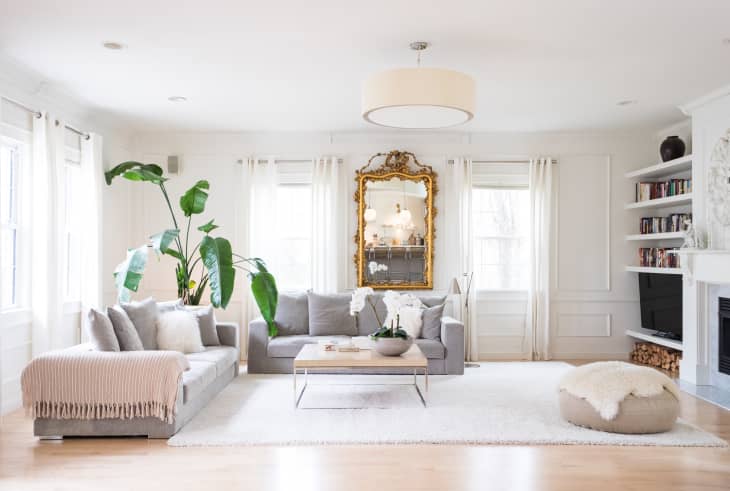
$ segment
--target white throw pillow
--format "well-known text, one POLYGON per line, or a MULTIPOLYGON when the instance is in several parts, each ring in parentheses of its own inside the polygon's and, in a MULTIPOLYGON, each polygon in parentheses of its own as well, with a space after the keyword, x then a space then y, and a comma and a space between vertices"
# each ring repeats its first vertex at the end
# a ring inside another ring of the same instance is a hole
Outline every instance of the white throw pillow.
MULTIPOLYGON (((408 334, 414 338, 419 338, 422 327, 422 309, 415 307, 400 307, 397 313, 399 316, 400 325, 408 334)), ((390 327, 390 321, 396 319, 396 315, 392 315, 389 313, 386 318, 385 326, 390 327)))
POLYGON ((201 352, 205 350, 203 345, 196 315, 194 313, 183 310, 173 310, 160 315, 158 319, 157 339, 158 349, 163 350, 177 351, 184 353, 192 353, 201 352))

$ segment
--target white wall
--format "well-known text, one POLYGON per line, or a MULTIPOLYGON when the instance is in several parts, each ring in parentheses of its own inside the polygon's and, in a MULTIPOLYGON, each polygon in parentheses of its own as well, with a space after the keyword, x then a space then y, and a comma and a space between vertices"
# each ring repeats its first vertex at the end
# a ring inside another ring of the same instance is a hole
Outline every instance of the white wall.
MULTIPOLYGON (((342 190, 349 204, 349 229, 340 240, 347 251, 347 288, 355 287, 355 274, 351 259, 354 253, 355 207, 351 197, 355 189, 354 172, 374 153, 396 149, 412 151, 443 177, 449 157, 469 156, 475 159, 523 158, 534 155, 557 157, 556 237, 552 315, 554 355, 560 358, 624 358, 632 345, 624 334, 625 328, 638 325, 639 315, 636 276, 623 270, 633 258, 636 249, 622 238, 632 225, 622 206, 633 199, 633 190, 622 177, 625 172, 655 162, 657 152, 653 134, 484 134, 392 132, 384 133, 304 134, 300 133, 256 134, 151 133, 137 135, 134 144, 135 157, 145 161, 165 162, 167 155, 180 155, 183 172, 169 181, 170 194, 175 199, 199 178, 211 181, 209 204, 203 219, 215 218, 222 227, 219 232, 233 241, 234 249, 238 247, 237 212, 241 204, 239 159, 252 155, 292 159, 310 158, 319 155, 336 155, 344 159, 347 187, 342 190)), ((478 302, 480 350, 484 358, 522 358, 525 321, 525 294, 520 292, 482 293, 478 302)), ((158 192, 152 185, 138 184, 131 189, 133 214, 141 218, 139 225, 133 224, 130 245, 141 244, 146 237, 168 226, 168 217, 158 192)), ((437 207, 434 280, 436 290, 445 292, 457 269, 447 251, 457 246, 449 235, 442 188, 436 200, 437 207)), ((160 262, 151 260, 138 297, 153 295, 161 299, 174 297, 173 262, 164 257, 160 262)), ((240 295, 236 295, 227 311, 218 313, 219 317, 240 321, 240 295)))

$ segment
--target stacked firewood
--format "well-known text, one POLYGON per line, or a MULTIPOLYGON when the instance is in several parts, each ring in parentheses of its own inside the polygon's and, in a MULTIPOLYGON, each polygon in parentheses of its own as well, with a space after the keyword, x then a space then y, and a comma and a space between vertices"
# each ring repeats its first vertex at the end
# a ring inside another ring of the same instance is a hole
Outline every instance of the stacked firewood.
POLYGON ((679 371, 679 365, 681 358, 681 352, 648 342, 636 342, 631 355, 631 360, 635 362, 676 373, 679 371))

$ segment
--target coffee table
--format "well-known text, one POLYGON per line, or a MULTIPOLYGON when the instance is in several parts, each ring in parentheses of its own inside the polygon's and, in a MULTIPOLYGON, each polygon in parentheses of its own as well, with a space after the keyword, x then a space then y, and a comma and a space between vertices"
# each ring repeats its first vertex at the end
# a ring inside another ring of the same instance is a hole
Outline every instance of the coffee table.
MULTIPOLYGON (((412 385, 425 408, 427 404, 426 400, 418 385, 417 376, 420 372, 424 379, 424 392, 428 393, 428 361, 418 346, 414 343, 407 352, 399 356, 385 356, 380 354, 372 348, 372 344, 361 346, 361 350, 356 352, 348 352, 326 351, 320 346, 316 344, 308 344, 303 346, 293 363, 294 407, 298 408, 302 397, 308 385, 308 375, 310 371, 329 370, 356 370, 361 371, 398 368, 413 370, 413 384, 387 384, 391 385, 412 385), (304 384, 300 392, 298 391, 297 380, 298 373, 304 373, 304 384)), ((375 385, 386 385, 384 384, 371 384, 375 385)))

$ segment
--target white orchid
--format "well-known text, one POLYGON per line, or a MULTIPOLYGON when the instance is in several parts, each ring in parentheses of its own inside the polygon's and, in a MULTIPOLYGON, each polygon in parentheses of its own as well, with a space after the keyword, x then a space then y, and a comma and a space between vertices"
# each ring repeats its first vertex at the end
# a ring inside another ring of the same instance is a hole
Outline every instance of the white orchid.
POLYGON ((385 264, 380 264, 375 261, 370 261, 368 264, 368 268, 371 275, 373 275, 377 272, 382 271, 387 271, 389 267, 385 264))
POLYGON ((352 298, 350 304, 350 315, 354 316, 364 308, 366 301, 369 296, 374 294, 374 290, 369 287, 361 287, 354 290, 352 294, 352 298))

